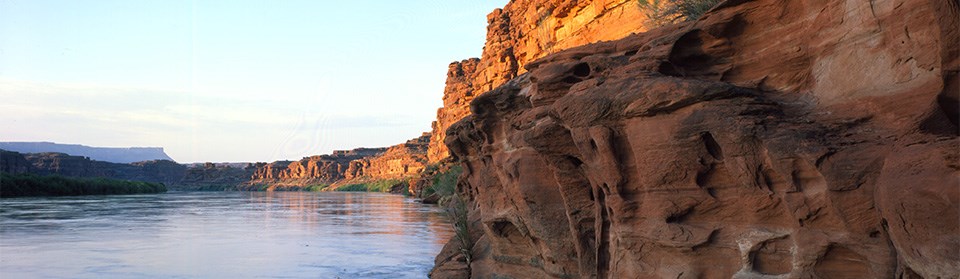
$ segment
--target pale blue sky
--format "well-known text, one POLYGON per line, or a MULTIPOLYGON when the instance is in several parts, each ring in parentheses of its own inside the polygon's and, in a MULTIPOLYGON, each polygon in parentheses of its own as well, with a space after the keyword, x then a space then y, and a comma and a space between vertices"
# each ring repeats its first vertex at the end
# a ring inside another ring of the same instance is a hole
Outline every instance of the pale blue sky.
POLYGON ((0 0, 0 141, 48 141, 96 146, 161 146, 178 162, 271 161, 328 153, 333 150, 393 145, 429 131, 441 99, 448 63, 480 55, 486 34, 486 14, 506 4, 507 0, 318 1, 193 1, 164 0, 146 1, 86 1, 0 0))

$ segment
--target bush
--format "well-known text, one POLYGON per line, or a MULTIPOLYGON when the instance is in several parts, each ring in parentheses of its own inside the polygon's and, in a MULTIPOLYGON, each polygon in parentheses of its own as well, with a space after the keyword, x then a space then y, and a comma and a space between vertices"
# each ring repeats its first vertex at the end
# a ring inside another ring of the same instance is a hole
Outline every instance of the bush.
POLYGON ((648 19, 649 23, 655 27, 678 22, 698 19, 705 13, 718 4, 722 0, 638 0, 639 5, 644 11, 645 15, 648 19))
POLYGON ((456 188, 459 177, 463 171, 460 165, 450 167, 447 171, 438 173, 434 178, 431 186, 423 190, 422 196, 425 197, 435 193, 440 197, 440 202, 442 203, 449 199, 456 194, 456 188))
POLYGON ((341 186, 336 188, 335 191, 371 192, 379 192, 383 193, 390 192, 391 188, 395 185, 400 184, 405 184, 409 182, 399 179, 387 179, 385 180, 380 180, 368 182, 352 184, 341 186))
POLYGON ((57 175, 41 176, 33 174, 16 174, 0 173, 0 197, 48 196, 106 195, 121 194, 163 193, 167 191, 165 185, 157 183, 100 178, 74 178, 57 175))
POLYGON ((322 191, 328 187, 329 187, 329 184, 318 184, 314 185, 311 185, 304 188, 303 187, 303 191, 318 192, 322 191))
POLYGON ((336 188, 335 191, 358 192, 363 192, 367 191, 368 188, 366 184, 348 184, 350 185, 341 186, 336 188))
POLYGON ((472 255, 471 251, 474 244, 473 240, 469 232, 469 223, 468 212, 466 202, 461 199, 455 194, 450 196, 446 205, 446 212, 452 223, 455 234, 455 238, 459 247, 459 251, 464 257, 466 261, 466 265, 470 266, 472 259, 472 255))

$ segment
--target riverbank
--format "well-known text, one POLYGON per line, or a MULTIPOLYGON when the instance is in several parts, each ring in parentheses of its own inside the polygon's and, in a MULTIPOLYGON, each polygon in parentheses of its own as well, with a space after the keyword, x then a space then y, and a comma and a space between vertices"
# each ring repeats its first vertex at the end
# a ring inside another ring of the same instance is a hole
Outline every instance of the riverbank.
POLYGON ((167 192, 165 184, 139 181, 132 181, 102 178, 78 178, 56 175, 16 174, 0 173, 0 198, 40 196, 69 196, 94 195, 150 194, 167 192))

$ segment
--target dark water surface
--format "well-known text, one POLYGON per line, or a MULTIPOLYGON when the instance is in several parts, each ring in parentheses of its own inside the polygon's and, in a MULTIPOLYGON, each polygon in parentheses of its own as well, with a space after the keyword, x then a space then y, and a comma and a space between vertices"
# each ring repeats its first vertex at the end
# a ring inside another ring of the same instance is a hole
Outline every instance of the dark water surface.
POLYGON ((0 199, 0 278, 424 278, 433 265, 434 256, 451 234, 450 226, 436 207, 422 205, 398 195, 366 193, 252 192, 182 192, 156 195, 0 199))

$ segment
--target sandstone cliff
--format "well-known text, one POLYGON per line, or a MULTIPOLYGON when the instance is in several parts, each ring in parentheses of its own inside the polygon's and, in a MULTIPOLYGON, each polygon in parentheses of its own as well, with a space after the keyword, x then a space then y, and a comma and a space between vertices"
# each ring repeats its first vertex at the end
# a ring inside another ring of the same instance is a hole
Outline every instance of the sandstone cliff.
POLYGON ((502 9, 498 9, 489 14, 487 40, 480 59, 475 58, 451 63, 444 93, 444 107, 438 110, 437 120, 433 125, 433 136, 428 154, 431 163, 440 161, 449 155, 444 144, 447 127, 469 114, 468 105, 475 95, 492 90, 525 71, 523 65, 556 51, 599 41, 619 39, 636 32, 646 31, 643 23, 645 18, 636 0, 599 0, 593 1, 571 0, 512 0, 502 9))
POLYGON ((361 159, 382 154, 387 148, 360 148, 352 150, 335 151, 331 154, 307 157, 297 161, 279 161, 271 163, 258 163, 249 183, 285 186, 305 186, 313 184, 329 184, 357 174, 363 170, 353 163, 361 159))
POLYGON ((429 133, 424 133, 421 137, 409 140, 405 143, 389 147, 382 155, 365 158, 360 160, 362 167, 358 173, 352 173, 346 178, 353 178, 364 177, 372 179, 386 179, 406 177, 418 174, 426 167, 427 161, 427 149, 431 136, 429 133))
MULTIPOLYGON (((447 129, 445 143, 464 169, 458 192, 467 200, 473 246, 468 248, 473 260, 468 268, 454 240, 438 255, 434 278, 957 278, 960 274, 960 157, 957 120, 960 10, 956 1, 740 0, 723 2, 699 21, 668 27, 614 41, 574 48, 525 64, 525 73, 470 102, 471 115, 447 129)), ((501 19, 503 10, 490 15, 501 19)), ((591 1, 571 1, 586 6, 591 1)))
POLYGON ((307 157, 297 161, 279 161, 271 163, 257 163, 256 169, 245 184, 254 185, 265 185, 273 187, 300 187, 312 185, 342 183, 346 181, 365 180, 378 180, 400 178, 418 174, 427 165, 427 147, 430 141, 431 133, 425 133, 420 137, 412 139, 404 143, 386 148, 362 148, 346 151, 336 151, 332 154, 307 157))

